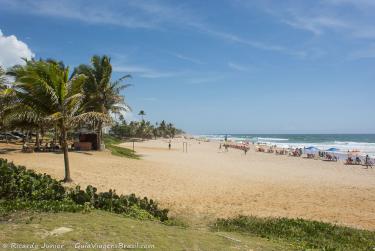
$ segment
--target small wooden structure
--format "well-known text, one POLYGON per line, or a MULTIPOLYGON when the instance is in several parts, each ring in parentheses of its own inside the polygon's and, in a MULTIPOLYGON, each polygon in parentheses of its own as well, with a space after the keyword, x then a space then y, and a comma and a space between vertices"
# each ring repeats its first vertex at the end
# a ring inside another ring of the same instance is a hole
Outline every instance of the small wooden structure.
POLYGON ((77 150, 81 150, 85 151, 90 150, 98 150, 98 135, 95 133, 81 133, 79 136, 79 142, 75 142, 74 144, 74 148, 77 150))

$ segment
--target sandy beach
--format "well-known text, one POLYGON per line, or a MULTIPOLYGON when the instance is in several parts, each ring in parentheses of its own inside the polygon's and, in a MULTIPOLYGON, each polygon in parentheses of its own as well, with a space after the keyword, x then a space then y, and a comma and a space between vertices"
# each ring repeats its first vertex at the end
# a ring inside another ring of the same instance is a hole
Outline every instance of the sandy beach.
MULTIPOLYGON (((206 222, 219 217, 227 217, 239 215, 276 216, 297 217, 319 220, 366 229, 375 229, 375 169, 365 169, 361 166, 347 166, 340 162, 330 162, 255 152, 253 145, 246 156, 243 151, 231 149, 227 152, 220 150, 218 142, 200 142, 196 140, 188 140, 188 153, 182 152, 182 139, 173 139, 172 150, 168 150, 168 140, 153 140, 135 143, 135 150, 142 155, 142 160, 136 160, 112 156, 110 152, 70 152, 71 172, 74 183, 83 186, 92 184, 102 191, 114 188, 119 193, 134 193, 156 199, 165 207, 170 208, 171 214, 181 217, 193 223, 206 222)), ((0 144, 0 149, 9 149, 0 153, 0 158, 5 158, 43 173, 47 173, 56 178, 62 179, 64 174, 63 155, 52 153, 22 153, 18 150, 13 151, 14 145, 0 144)), ((124 143, 123 146, 131 147, 132 143, 124 143)))

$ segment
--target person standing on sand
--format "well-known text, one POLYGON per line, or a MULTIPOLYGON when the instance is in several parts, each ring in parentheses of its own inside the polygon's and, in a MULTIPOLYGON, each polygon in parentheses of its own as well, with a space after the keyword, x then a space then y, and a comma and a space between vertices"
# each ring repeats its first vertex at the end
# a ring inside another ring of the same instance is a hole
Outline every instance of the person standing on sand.
POLYGON ((170 151, 171 149, 171 140, 169 140, 169 142, 168 147, 170 151))
POLYGON ((225 144, 224 143, 225 151, 228 152, 228 146, 229 145, 225 144))
POLYGON ((369 155, 366 155, 365 160, 365 165, 367 170, 370 165, 372 169, 372 165, 370 164, 370 160, 369 155))

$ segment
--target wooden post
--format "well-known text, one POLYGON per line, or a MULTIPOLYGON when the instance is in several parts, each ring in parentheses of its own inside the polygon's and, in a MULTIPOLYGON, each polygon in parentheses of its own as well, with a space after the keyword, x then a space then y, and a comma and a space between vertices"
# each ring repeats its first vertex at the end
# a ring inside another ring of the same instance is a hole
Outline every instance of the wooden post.
POLYGON ((188 150, 187 146, 187 142, 183 142, 183 152, 186 152, 186 154, 188 150))

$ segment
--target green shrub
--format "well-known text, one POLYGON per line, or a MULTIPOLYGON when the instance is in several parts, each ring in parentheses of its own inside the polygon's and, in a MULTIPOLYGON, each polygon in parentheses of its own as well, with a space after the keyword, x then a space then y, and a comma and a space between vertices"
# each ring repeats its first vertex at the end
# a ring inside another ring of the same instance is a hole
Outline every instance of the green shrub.
POLYGON ((233 231, 249 233, 262 237, 273 239, 283 239, 295 243, 302 248, 310 248, 324 250, 372 250, 375 246, 375 232, 350 228, 316 221, 312 221, 300 219, 276 218, 262 218, 251 216, 238 216, 240 217, 229 219, 218 219, 213 227, 213 229, 221 231, 233 231))
POLYGON ((168 209, 159 209, 157 204, 152 200, 148 200, 147 196, 142 199, 134 194, 126 195, 117 195, 115 190, 109 190, 108 192, 96 193, 97 189, 91 186, 88 186, 85 191, 81 190, 79 186, 75 187, 77 188, 71 190, 68 194, 69 197, 78 204, 83 205, 86 203, 91 203, 94 208, 108 211, 113 212, 119 214, 127 214, 131 213, 133 207, 135 206, 138 208, 147 212, 154 217, 163 221, 168 220, 168 209))
POLYGON ((44 212, 78 212, 83 210, 84 206, 76 204, 76 203, 70 200, 64 200, 60 201, 48 200, 33 201, 27 200, 18 199, 14 200, 0 200, 1 213, 4 214, 20 210, 30 210, 44 212))
POLYGON ((138 197, 134 194, 126 195, 117 195, 114 189, 107 192, 97 193, 97 189, 89 184, 85 190, 81 190, 80 186, 77 186, 73 189, 66 188, 58 181, 45 174, 36 174, 33 170, 28 170, 22 166, 17 166, 0 158, 0 196, 2 211, 26 209, 32 209, 46 211, 68 211, 72 212, 84 210, 85 212, 93 208, 130 216, 135 214, 139 218, 147 218, 152 217, 162 221, 168 220, 168 210, 159 208, 156 202, 150 200, 146 197, 142 198, 138 197))
POLYGON ((38 174, 31 170, 27 170, 24 166, 17 166, 12 163, 8 163, 5 159, 0 159, 0 198, 9 199, 14 199, 21 198, 33 200, 62 200, 65 195, 65 190, 61 183, 53 179, 49 175, 43 174, 38 174))

